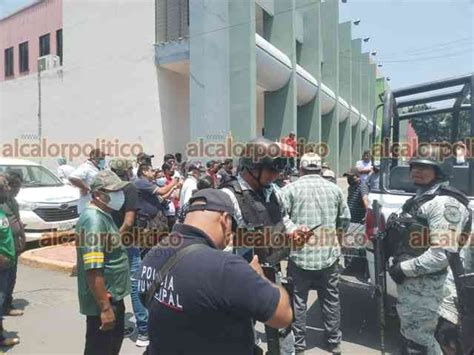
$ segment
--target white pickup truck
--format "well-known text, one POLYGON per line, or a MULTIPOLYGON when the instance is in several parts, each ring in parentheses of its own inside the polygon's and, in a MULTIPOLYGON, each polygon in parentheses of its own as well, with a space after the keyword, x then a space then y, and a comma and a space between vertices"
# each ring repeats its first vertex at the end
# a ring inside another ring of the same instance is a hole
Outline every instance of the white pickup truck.
MULTIPOLYGON (((401 121, 410 120, 416 117, 423 118, 435 115, 451 123, 451 144, 462 140, 467 141, 467 146, 471 145, 474 138, 474 119, 473 96, 474 74, 467 75, 391 91, 387 90, 384 94, 383 104, 379 105, 378 109, 383 109, 382 134, 374 144, 378 144, 382 151, 379 187, 369 193, 369 206, 373 206, 374 200, 379 202, 381 214, 381 218, 375 218, 373 211, 369 208, 366 218, 366 233, 369 238, 373 237, 375 231, 383 231, 385 222, 392 213, 400 210, 407 199, 414 195, 416 188, 410 178, 409 166, 407 162, 410 157, 398 155, 394 147, 399 147, 400 127, 401 121), (447 100, 451 100, 448 107, 439 107, 421 110, 407 110, 406 108, 420 107, 421 104, 443 102, 447 100), (460 112, 468 112, 463 119, 468 121, 460 123, 460 112), (471 126, 469 131, 460 132, 461 127, 471 126), (377 226, 375 220, 379 221, 377 226)), ((453 162, 452 177, 449 184, 463 192, 470 198, 470 206, 474 211, 474 162, 472 150, 467 149, 464 159, 460 163, 452 153, 448 158, 453 162)), ((371 283, 375 285, 377 281, 377 270, 383 270, 383 268, 378 269, 374 260, 374 252, 368 247, 367 256, 371 283)), ((393 297, 395 288, 392 279, 386 274, 386 289, 393 297)), ((415 147, 409 147, 412 153, 415 147)))

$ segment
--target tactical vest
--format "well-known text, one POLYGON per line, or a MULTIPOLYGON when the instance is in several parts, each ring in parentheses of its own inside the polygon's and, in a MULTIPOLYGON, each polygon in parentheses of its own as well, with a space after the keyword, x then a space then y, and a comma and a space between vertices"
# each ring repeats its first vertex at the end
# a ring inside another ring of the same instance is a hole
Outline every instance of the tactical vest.
MULTIPOLYGON (((415 196, 406 201, 400 214, 392 213, 389 217, 387 221, 385 244, 385 254, 387 258, 392 256, 399 262, 415 258, 421 255, 428 250, 430 246, 430 234, 428 221, 426 216, 421 213, 421 206, 431 200, 438 196, 450 196, 454 198, 462 204, 470 211, 468 198, 460 191, 450 186, 441 186, 430 194, 425 194, 419 197, 415 196)), ((471 229, 472 217, 471 212, 469 219, 462 231, 464 235, 469 235, 471 229)))
POLYGON ((267 202, 262 194, 257 193, 250 189, 243 190, 237 178, 233 177, 224 183, 219 188, 227 188, 232 191, 238 202, 242 217, 246 224, 246 228, 239 228, 235 234, 238 240, 234 238, 235 246, 240 247, 253 247, 255 254, 259 256, 260 262, 274 264, 288 255, 289 249, 285 233, 285 229, 280 204, 274 191, 267 202))

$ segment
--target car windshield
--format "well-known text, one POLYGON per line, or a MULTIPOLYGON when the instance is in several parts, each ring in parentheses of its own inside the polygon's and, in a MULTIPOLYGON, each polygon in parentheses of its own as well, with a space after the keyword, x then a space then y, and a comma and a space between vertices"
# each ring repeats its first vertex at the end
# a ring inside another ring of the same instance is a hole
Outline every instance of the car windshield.
POLYGON ((40 166, 32 165, 0 165, 0 172, 4 173, 11 172, 15 172, 23 178, 23 182, 22 187, 26 188, 31 187, 48 187, 59 186, 64 185, 54 174, 44 167, 40 166))

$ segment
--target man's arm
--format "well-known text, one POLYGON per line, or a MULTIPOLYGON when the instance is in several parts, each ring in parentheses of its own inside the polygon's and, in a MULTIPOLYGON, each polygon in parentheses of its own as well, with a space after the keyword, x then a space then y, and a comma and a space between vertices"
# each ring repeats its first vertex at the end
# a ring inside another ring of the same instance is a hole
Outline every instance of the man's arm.
POLYGON ((442 270, 448 266, 448 262, 445 250, 446 247, 453 247, 457 249, 456 245, 449 244, 448 246, 444 245, 448 236, 449 238, 448 243, 456 242, 468 217, 468 212, 459 202, 445 203, 437 201, 442 201, 439 196, 426 204, 426 210, 424 211, 428 216, 431 247, 419 257, 400 263, 400 267, 405 276, 411 277, 415 277, 431 273, 442 270))
POLYGON ((168 193, 171 194, 174 188, 179 182, 179 180, 177 179, 173 179, 173 182, 169 184, 162 187, 158 187, 155 191, 154 193, 166 199, 169 197, 168 193))
POLYGON ((70 176, 69 179, 70 183, 75 186, 82 190, 83 191, 87 192, 89 191, 89 187, 80 179, 76 177, 70 176))
POLYGON ((239 317, 246 317, 260 321, 274 328, 284 328, 291 324, 293 316, 288 294, 284 288, 273 284, 262 276, 263 272, 258 262, 258 259, 253 261, 251 266, 243 259, 234 255, 228 255, 221 272, 220 289, 216 289, 216 296, 223 310, 239 317))
POLYGON ((121 234, 131 230, 134 225, 135 221, 135 217, 136 213, 134 209, 133 211, 129 211, 125 212, 124 220, 122 225, 119 230, 119 231, 121 234))
POLYGON ((110 302, 110 295, 107 291, 105 281, 103 274, 102 269, 90 269, 86 271, 86 277, 88 285, 100 309, 101 313, 101 320, 102 324, 100 329, 104 331, 109 330, 114 328, 115 324, 115 315, 113 311, 112 306, 110 302))

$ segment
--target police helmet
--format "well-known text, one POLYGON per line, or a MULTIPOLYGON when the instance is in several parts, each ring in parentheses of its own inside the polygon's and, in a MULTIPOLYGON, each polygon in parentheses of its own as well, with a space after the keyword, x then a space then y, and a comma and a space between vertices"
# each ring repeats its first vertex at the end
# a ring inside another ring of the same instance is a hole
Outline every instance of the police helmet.
POLYGON ((239 161, 240 169, 256 170, 269 169, 278 172, 282 172, 287 165, 287 159, 285 156, 285 152, 280 143, 271 141, 265 138, 261 137, 252 140, 246 145, 244 151, 243 151, 239 161))
POLYGON ((453 163, 449 147, 449 143, 431 143, 429 144, 420 144, 417 149, 417 150, 409 162, 410 167, 414 164, 419 164, 432 166, 435 170, 437 179, 439 181, 446 181, 450 179, 452 175, 452 171, 453 163))

